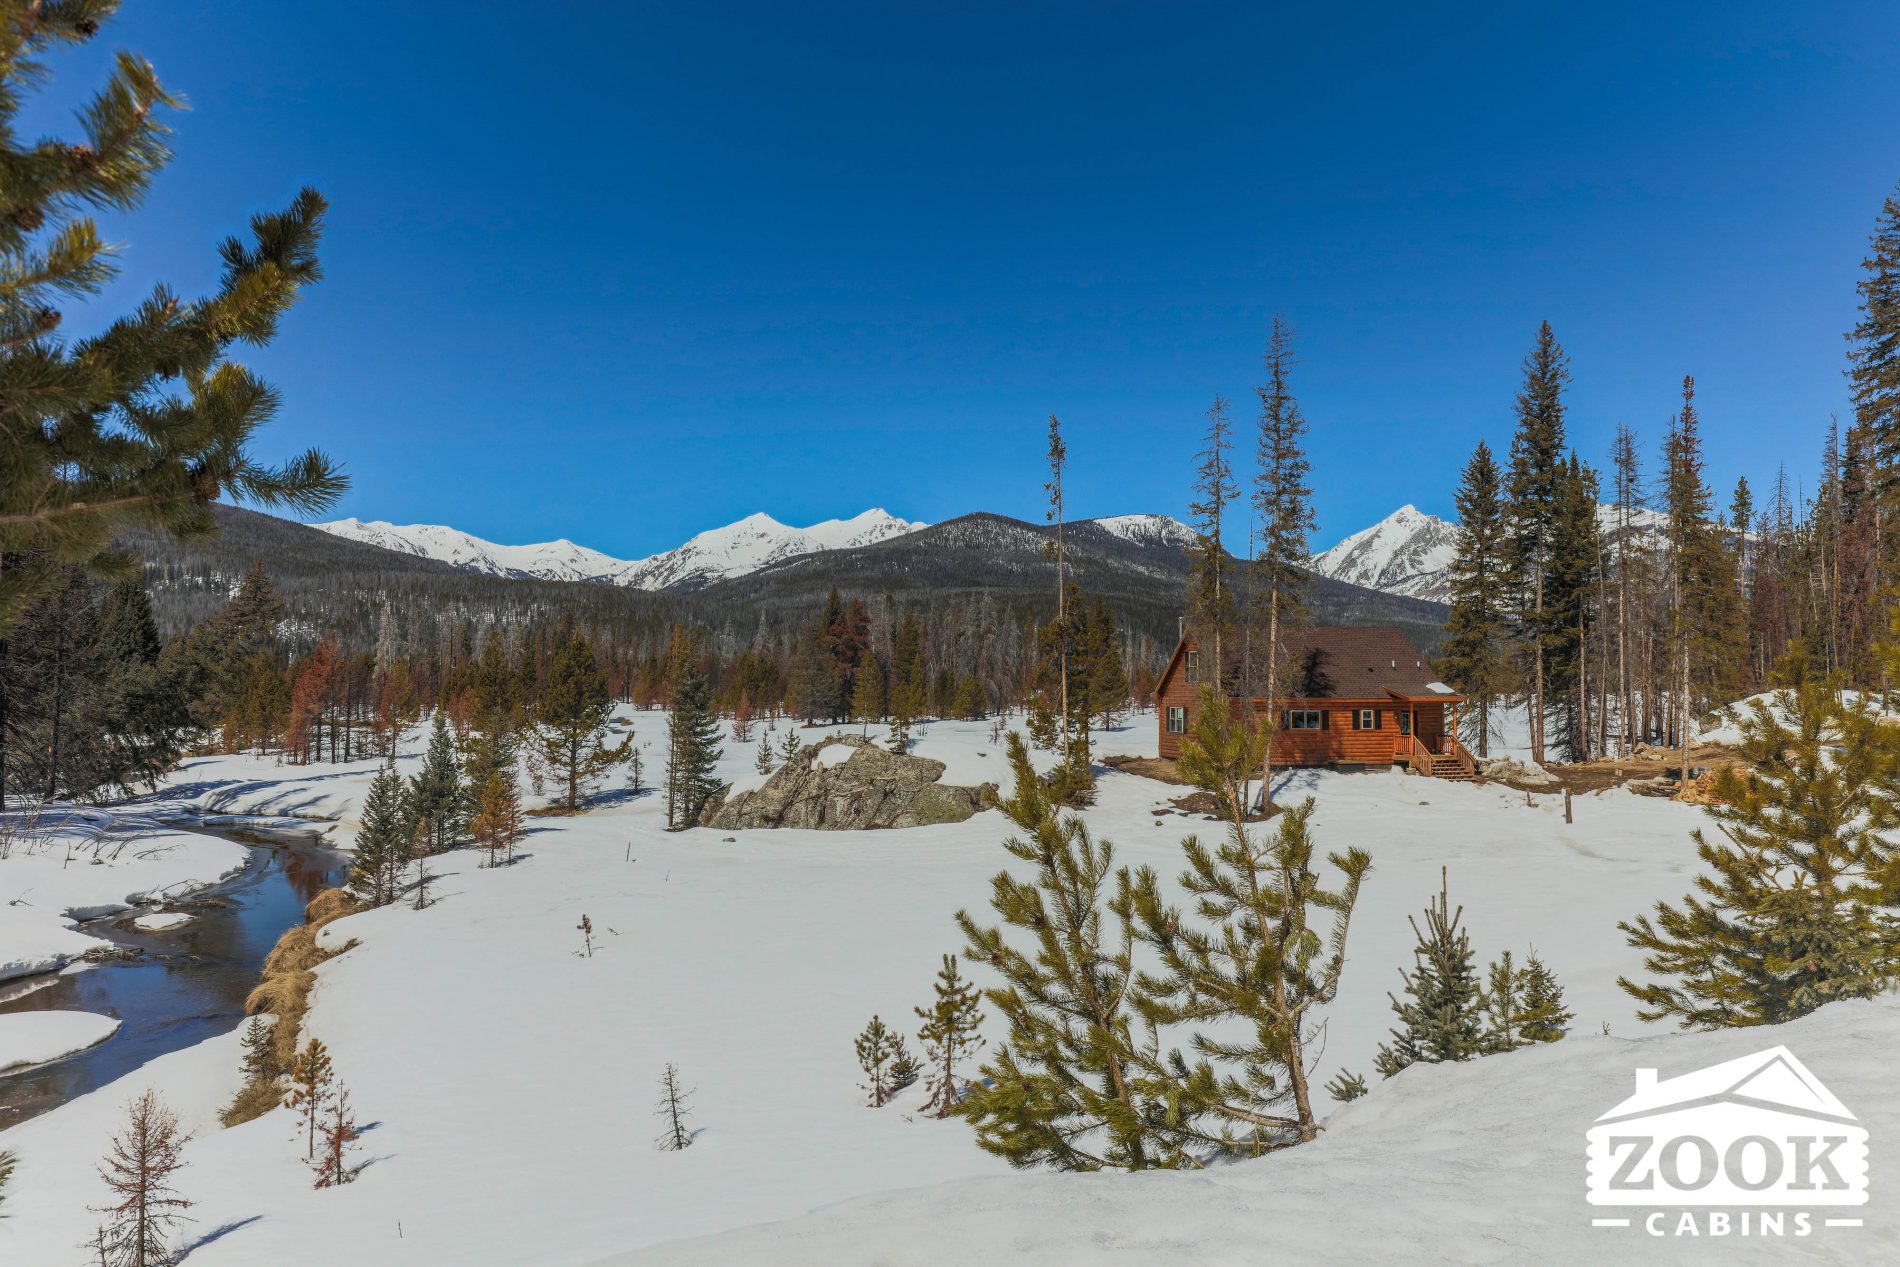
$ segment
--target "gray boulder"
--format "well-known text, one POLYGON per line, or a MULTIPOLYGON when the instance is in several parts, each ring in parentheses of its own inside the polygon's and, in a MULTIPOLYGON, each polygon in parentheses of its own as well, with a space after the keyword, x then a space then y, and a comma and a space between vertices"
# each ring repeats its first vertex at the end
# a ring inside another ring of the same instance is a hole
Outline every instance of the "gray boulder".
POLYGON ((759 789, 739 793, 706 808, 700 825, 721 829, 784 828, 851 830, 910 827, 963 821, 996 802, 996 784, 967 787, 937 783, 946 768, 941 761, 892 753, 858 736, 833 736, 802 749, 759 789))

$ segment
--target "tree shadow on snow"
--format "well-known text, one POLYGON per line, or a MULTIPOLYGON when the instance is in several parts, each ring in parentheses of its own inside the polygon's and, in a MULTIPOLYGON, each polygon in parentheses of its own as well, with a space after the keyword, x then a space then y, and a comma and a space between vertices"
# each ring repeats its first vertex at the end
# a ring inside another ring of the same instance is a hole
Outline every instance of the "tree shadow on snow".
POLYGON ((176 1260, 182 1261, 196 1251, 221 1239, 230 1234, 262 1220, 263 1215, 254 1215, 242 1219, 230 1221, 210 1230, 179 1249, 176 1260))

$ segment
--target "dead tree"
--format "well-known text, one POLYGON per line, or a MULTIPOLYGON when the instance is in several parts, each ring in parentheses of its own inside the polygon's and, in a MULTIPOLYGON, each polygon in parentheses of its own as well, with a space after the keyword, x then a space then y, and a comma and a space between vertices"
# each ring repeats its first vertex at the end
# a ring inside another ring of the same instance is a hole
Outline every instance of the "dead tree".
POLYGON ((183 1131, 177 1114, 164 1105, 156 1093, 148 1090, 128 1104, 125 1128, 115 1137, 97 1172, 114 1196, 110 1203, 92 1210, 103 1217, 92 1244, 102 1261, 112 1267, 163 1267, 173 1261, 169 1241, 178 1224, 189 1221, 183 1212, 193 1204, 180 1196, 172 1185, 173 1176, 185 1165, 181 1152, 192 1136, 183 1131))
POLYGON ((680 1151, 690 1146, 695 1133, 685 1124, 689 1114, 688 1102, 695 1089, 687 1089, 682 1086, 676 1067, 670 1061, 665 1067, 662 1079, 662 1096, 656 1107, 655 1114, 662 1119, 666 1129, 655 1141, 655 1147, 663 1151, 680 1151))
POLYGON ((355 1122, 348 1089, 339 1087, 318 1127, 322 1147, 310 1164, 316 1173, 315 1188, 322 1189, 353 1182, 355 1171, 347 1163, 347 1157, 362 1134, 355 1122))

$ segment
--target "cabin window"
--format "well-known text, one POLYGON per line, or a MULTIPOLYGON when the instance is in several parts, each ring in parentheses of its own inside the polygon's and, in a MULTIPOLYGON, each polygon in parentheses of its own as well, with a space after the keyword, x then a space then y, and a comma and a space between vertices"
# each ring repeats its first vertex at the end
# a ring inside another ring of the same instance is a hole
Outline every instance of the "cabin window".
POLYGON ((1375 708, 1363 708, 1355 711, 1354 728, 1360 730, 1380 730, 1379 710, 1375 708))
POLYGON ((1196 651, 1187 651, 1185 658, 1185 664, 1186 682, 1191 685, 1200 683, 1200 653, 1196 651))
POLYGON ((1292 730, 1318 730, 1323 728, 1323 714, 1321 710, 1305 709, 1289 710, 1287 717, 1288 728, 1292 730))
POLYGON ((1402 711, 1397 713, 1400 734, 1408 736, 1412 734, 1411 717, 1409 712, 1402 711))
POLYGON ((1166 712, 1166 728, 1168 733, 1184 734, 1187 727, 1186 707, 1170 706, 1166 712))

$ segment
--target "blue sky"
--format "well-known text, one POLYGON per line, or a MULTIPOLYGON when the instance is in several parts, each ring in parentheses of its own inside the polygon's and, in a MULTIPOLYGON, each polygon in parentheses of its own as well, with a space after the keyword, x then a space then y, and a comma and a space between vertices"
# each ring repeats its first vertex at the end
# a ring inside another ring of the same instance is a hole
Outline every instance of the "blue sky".
POLYGON ((1321 546, 1408 501, 1447 515, 1457 471, 1479 437, 1505 443, 1521 356, 1546 317, 1573 356, 1572 441, 1600 465, 1617 421, 1635 425, 1653 457, 1683 373, 1695 373, 1721 501, 1739 473, 1762 486, 1782 461, 1807 489, 1830 411, 1846 415, 1842 332, 1853 322, 1855 269, 1882 198, 1900 181, 1900 7, 1890 3, 1573 6, 803 5, 131 3, 93 48, 62 56, 42 127, 118 46, 143 52, 194 108, 177 120, 177 159, 140 213, 107 222, 128 269, 105 303, 122 306, 159 278, 190 291, 210 284, 216 239, 311 182, 333 200, 325 278, 256 363, 287 397, 267 453, 318 442, 345 460, 356 485, 338 514, 451 524, 506 543, 565 536, 623 556, 646 554, 758 509, 799 524, 873 506, 933 522, 975 509, 1039 517, 1044 419, 1060 414, 1071 441, 1071 513, 1184 512, 1196 435, 1216 391, 1250 424, 1266 321, 1284 310, 1302 336, 1297 388, 1310 423, 1321 546))

